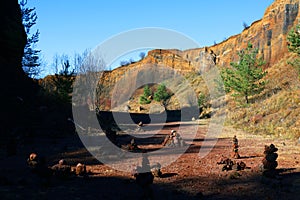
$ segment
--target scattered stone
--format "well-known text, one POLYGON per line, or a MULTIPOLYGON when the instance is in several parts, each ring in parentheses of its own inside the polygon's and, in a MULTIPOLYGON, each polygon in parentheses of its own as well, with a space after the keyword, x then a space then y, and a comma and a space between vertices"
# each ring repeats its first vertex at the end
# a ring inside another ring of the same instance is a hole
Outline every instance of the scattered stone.
POLYGON ((245 170, 246 169, 246 165, 242 160, 239 164, 240 168, 240 170, 245 170))
POLYGON ((138 124, 139 127, 143 127, 143 122, 141 120, 138 124))
POLYGON ((234 163, 232 167, 233 170, 240 171, 245 169, 246 168, 246 164, 245 163, 241 161, 241 162, 234 163))
POLYGON ((139 150, 139 148, 135 142, 135 140, 136 139, 132 138, 130 144, 124 145, 123 145, 120 147, 124 150, 130 151, 134 151, 139 150))
POLYGON ((28 167, 30 168, 31 172, 32 172, 43 178, 49 178, 52 174, 52 170, 46 165, 46 161, 44 157, 37 157, 39 156, 35 153, 31 153, 29 156, 29 158, 27 160, 28 167))
POLYGON ((39 163, 38 158, 36 153, 31 153, 29 156, 28 160, 27 158, 27 163, 30 169, 34 171, 35 170, 38 168, 39 163))
POLYGON ((232 170, 232 165, 225 165, 222 167, 222 171, 227 171, 232 170))
POLYGON ((154 177, 162 177, 161 167, 160 163, 156 163, 155 165, 151 166, 151 171, 154 177))
POLYGON ((217 164, 221 164, 223 165, 222 170, 222 171, 226 171, 233 170, 238 171, 246 169, 246 165, 243 161, 239 162, 235 162, 228 158, 222 158, 219 163, 218 161, 217 164))
POLYGON ((75 172, 77 176, 83 176, 87 174, 86 167, 84 164, 79 163, 76 165, 75 172))
POLYGON ((217 164, 221 164, 223 165, 222 170, 223 171, 227 171, 232 170, 232 168, 234 164, 234 163, 231 159, 227 158, 222 158, 220 162, 217 162, 217 164))
POLYGON ((164 146, 174 146, 173 142, 172 135, 167 135, 164 140, 162 144, 164 146))
POLYGON ((59 159, 59 164, 61 165, 65 165, 66 164, 65 160, 61 159, 60 161, 59 159))
POLYGON ((175 131, 176 130, 171 130, 171 134, 165 137, 165 138, 162 144, 163 146, 176 147, 182 147, 187 145, 183 139, 180 135, 180 134, 175 131))
POLYGON ((137 125, 135 132, 136 130, 136 132, 143 131, 142 128, 144 125, 142 121, 140 121, 137 125))
POLYGON ((65 161, 64 160, 60 160, 58 163, 58 164, 52 166, 51 169, 53 171, 53 175, 59 178, 68 178, 71 174, 71 166, 67 165, 65 161))
POLYGON ((241 170, 240 169, 239 163, 235 163, 234 161, 234 164, 232 166, 232 170, 237 171, 241 170))

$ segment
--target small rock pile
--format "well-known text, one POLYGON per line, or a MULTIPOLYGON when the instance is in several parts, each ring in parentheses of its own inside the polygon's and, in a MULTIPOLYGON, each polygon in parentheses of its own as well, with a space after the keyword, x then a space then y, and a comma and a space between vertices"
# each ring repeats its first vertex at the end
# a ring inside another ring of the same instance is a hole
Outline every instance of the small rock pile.
POLYGON ((277 149, 274 144, 272 144, 269 146, 265 145, 264 155, 265 155, 262 161, 263 165, 263 169, 264 175, 270 175, 275 174, 275 170, 278 165, 278 162, 275 160, 278 158, 278 154, 276 152, 278 151, 278 147, 277 149))
POLYGON ((137 125, 135 132, 136 131, 137 132, 142 131, 142 128, 144 125, 142 121, 140 121, 137 125))
POLYGON ((180 135, 180 134, 175 131, 176 130, 171 130, 171 134, 166 136, 162 144, 163 146, 176 147, 182 147, 187 145, 183 139, 180 135))
POLYGON ((241 158, 240 157, 239 152, 238 154, 238 149, 239 145, 238 144, 238 140, 235 134, 232 141, 233 142, 232 147, 233 149, 231 157, 237 159, 241 158))
POLYGON ((150 167, 150 163, 146 154, 143 154, 142 162, 142 166, 134 166, 131 173, 134 178, 135 176, 136 182, 141 188, 142 188, 143 192, 141 199, 153 199, 153 192, 151 186, 153 184, 154 176, 151 171, 150 167))
POLYGON ((52 170, 47 167, 46 162, 44 157, 40 157, 35 153, 31 153, 28 158, 27 161, 28 166, 31 171, 32 172, 42 177, 50 177, 52 174, 52 170))
POLYGON ((121 145, 121 148, 124 150, 130 151, 134 151, 139 150, 139 148, 137 144, 136 145, 135 140, 136 139, 132 138, 129 144, 125 145, 121 145))
POLYGON ((226 171, 233 170, 238 171, 246 169, 246 165, 243 161, 239 162, 232 161, 231 159, 227 158, 223 159, 221 159, 221 161, 216 164, 221 164, 223 165, 222 170, 222 171, 226 171))
POLYGON ((43 157, 41 158, 35 153, 31 153, 28 158, 27 161, 28 166, 30 170, 40 176, 45 177, 50 177, 52 176, 63 179, 71 177, 75 175, 80 176, 87 176, 88 174, 86 167, 84 164, 78 163, 74 169, 72 169, 71 165, 68 165, 65 160, 61 159, 58 163, 50 167, 46 165, 46 161, 43 157))
POLYGON ((78 176, 86 176, 87 174, 86 166, 84 164, 80 163, 79 162, 76 166, 75 170, 75 174, 78 176))
POLYGON ((70 177, 71 173, 71 166, 66 164, 65 160, 61 159, 62 160, 59 160, 58 164, 53 165, 51 168, 52 172, 53 170, 53 175, 59 178, 66 178, 70 177))
POLYGON ((38 166, 39 164, 39 160, 37 156, 37 154, 33 153, 32 152, 29 156, 28 160, 27 158, 27 163, 29 167, 31 170, 35 170, 38 166))
POLYGON ((161 167, 160 163, 156 163, 155 165, 151 166, 151 171, 154 177, 162 177, 161 167))

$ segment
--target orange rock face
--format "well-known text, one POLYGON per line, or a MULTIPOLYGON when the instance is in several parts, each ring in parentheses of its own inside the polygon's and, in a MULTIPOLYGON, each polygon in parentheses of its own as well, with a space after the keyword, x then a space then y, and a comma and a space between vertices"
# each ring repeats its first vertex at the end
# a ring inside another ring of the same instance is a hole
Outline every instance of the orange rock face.
MULTIPOLYGON (((177 50, 170 50, 156 49, 148 52, 148 55, 143 59, 141 61, 117 68, 112 71, 105 72, 101 78, 100 83, 102 89, 99 93, 101 107, 109 108, 109 106, 105 106, 104 100, 110 99, 115 83, 119 82, 125 75, 131 78, 126 82, 132 87, 136 87, 136 77, 141 75, 139 72, 141 68, 146 66, 149 67, 157 66, 162 67, 169 67, 181 74, 185 74, 191 72, 204 72, 208 70, 213 66, 225 67, 230 66, 230 62, 237 61, 238 57, 237 52, 246 48, 249 42, 253 44, 254 47, 259 49, 259 56, 263 58, 266 62, 265 68, 273 65, 281 59, 288 53, 287 44, 287 35, 290 29, 296 25, 300 19, 299 6, 299 0, 275 0, 267 9, 262 19, 252 23, 250 27, 246 29, 240 34, 233 36, 222 42, 213 46, 187 50, 183 51, 177 50)), ((122 92, 126 93, 127 88, 124 87, 122 92)))
POLYGON ((233 36, 222 42, 211 47, 207 47, 199 49, 188 50, 183 53, 189 57, 197 58, 197 55, 201 55, 202 52, 208 52, 213 51, 216 56, 216 63, 220 66, 226 66, 230 65, 230 62, 234 61, 238 58, 236 53, 240 50, 246 48, 248 43, 251 42, 255 48, 259 48, 259 54, 266 62, 268 66, 272 65, 282 58, 288 51, 286 37, 291 27, 295 26, 297 24, 300 17, 299 8, 299 0, 276 0, 272 5, 268 7, 262 19, 255 22, 248 28, 246 29, 240 34, 233 36))

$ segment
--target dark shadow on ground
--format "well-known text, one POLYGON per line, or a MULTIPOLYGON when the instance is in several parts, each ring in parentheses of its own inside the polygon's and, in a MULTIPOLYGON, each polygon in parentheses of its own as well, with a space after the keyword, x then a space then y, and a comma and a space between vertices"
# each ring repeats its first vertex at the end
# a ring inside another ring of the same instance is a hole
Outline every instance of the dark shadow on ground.
POLYGON ((259 156, 255 155, 257 156, 242 156, 238 159, 247 159, 259 157, 263 157, 264 156, 259 156))
MULTIPOLYGON (((49 165, 54 164, 61 158, 65 159, 70 164, 74 165, 79 162, 89 165, 96 165, 101 164, 90 154, 86 151, 78 136, 73 136, 61 137, 51 145, 46 146, 47 142, 45 138, 41 138, 41 143, 26 145, 19 149, 17 156, 5 157, 1 157, 1 163, 6 163, 0 167, 0 191, 1 199, 108 199, 140 199, 143 191, 129 175, 122 177, 105 177, 104 171, 92 174, 88 177, 71 177, 63 180, 55 178, 47 179, 41 178, 29 171, 26 165, 26 156, 33 151, 46 155, 49 165)), ((210 174, 193 178, 188 178, 176 179, 172 182, 166 183, 160 183, 155 180, 152 187, 155 199, 242 199, 297 199, 299 194, 300 188, 299 183, 300 177, 300 173, 294 171, 294 167, 287 169, 278 169, 278 176, 274 178, 263 177, 261 173, 255 173, 250 170, 238 172, 241 176, 234 176, 235 171, 224 172, 220 172, 219 176, 210 174)), ((194 153, 199 151, 200 145, 191 145, 186 153, 194 153)), ((162 180, 178 175, 176 172, 163 174, 162 180)), ((165 154, 177 152, 170 148, 165 150, 165 154)), ((39 138, 35 138, 35 142, 39 142, 39 138)), ((53 139, 48 139, 48 142, 53 139)))
POLYGON ((168 178, 178 175, 177 173, 163 173, 161 177, 162 178, 168 178))
POLYGON ((203 199, 229 199, 227 200, 236 199, 244 199, 248 200, 259 199, 272 199, 276 200, 285 199, 293 200, 298 198, 300 194, 300 188, 299 184, 300 174, 299 172, 290 172, 287 174, 280 174, 275 178, 270 178, 264 177, 261 173, 239 172, 221 172, 222 176, 213 175, 205 177, 189 178, 181 179, 176 181, 169 185, 165 185, 162 187, 173 188, 177 188, 178 190, 182 190, 189 194, 194 198, 197 194, 193 188, 196 186, 200 186, 199 192, 201 192, 203 199), (233 178, 235 173, 239 173, 241 175, 237 178, 233 178))

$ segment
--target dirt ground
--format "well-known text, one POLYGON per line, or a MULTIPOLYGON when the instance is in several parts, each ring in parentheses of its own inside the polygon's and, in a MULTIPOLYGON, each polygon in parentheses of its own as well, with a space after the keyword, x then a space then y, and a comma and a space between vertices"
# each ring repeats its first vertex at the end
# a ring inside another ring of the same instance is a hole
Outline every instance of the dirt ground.
MULTIPOLYGON (((164 166, 161 170, 163 174, 161 178, 155 178, 152 187, 154 199, 276 199, 298 199, 300 194, 300 145, 298 141, 250 134, 226 126, 219 136, 216 144, 205 158, 198 157, 200 148, 206 148, 203 143, 208 127, 209 121, 195 121, 186 123, 180 136, 190 145, 187 151, 169 166, 164 166), (277 175, 273 178, 268 178, 262 175, 260 168, 263 157, 264 145, 273 144, 278 148, 278 160, 277 175), (239 140, 241 158, 235 161, 242 161, 246 163, 247 169, 240 171, 222 171, 222 165, 217 164, 223 157, 230 157, 232 141, 234 134, 239 140), (195 138, 186 138, 184 132, 189 130, 189 124, 194 126, 195 123, 200 124, 195 138)), ((143 192, 129 172, 118 171, 99 162, 86 150, 77 136, 56 136, 55 137, 41 136, 31 140, 18 143, 17 155, 8 157, 5 154, 4 148, 1 148, 0 157, 1 161, 0 172, 0 199, 141 199, 143 192), (46 157, 49 167, 63 158, 69 164, 74 166, 79 162, 86 164, 89 175, 84 177, 72 176, 66 179, 44 178, 31 173, 26 164, 26 159, 31 152, 35 152, 46 157)), ((161 142, 172 128, 176 130, 181 123, 173 122, 165 125, 163 129, 158 132, 161 142)), ((161 144, 141 143, 137 140, 138 147, 145 150, 161 148, 161 144)), ((164 154, 166 159, 169 154, 164 154)))

